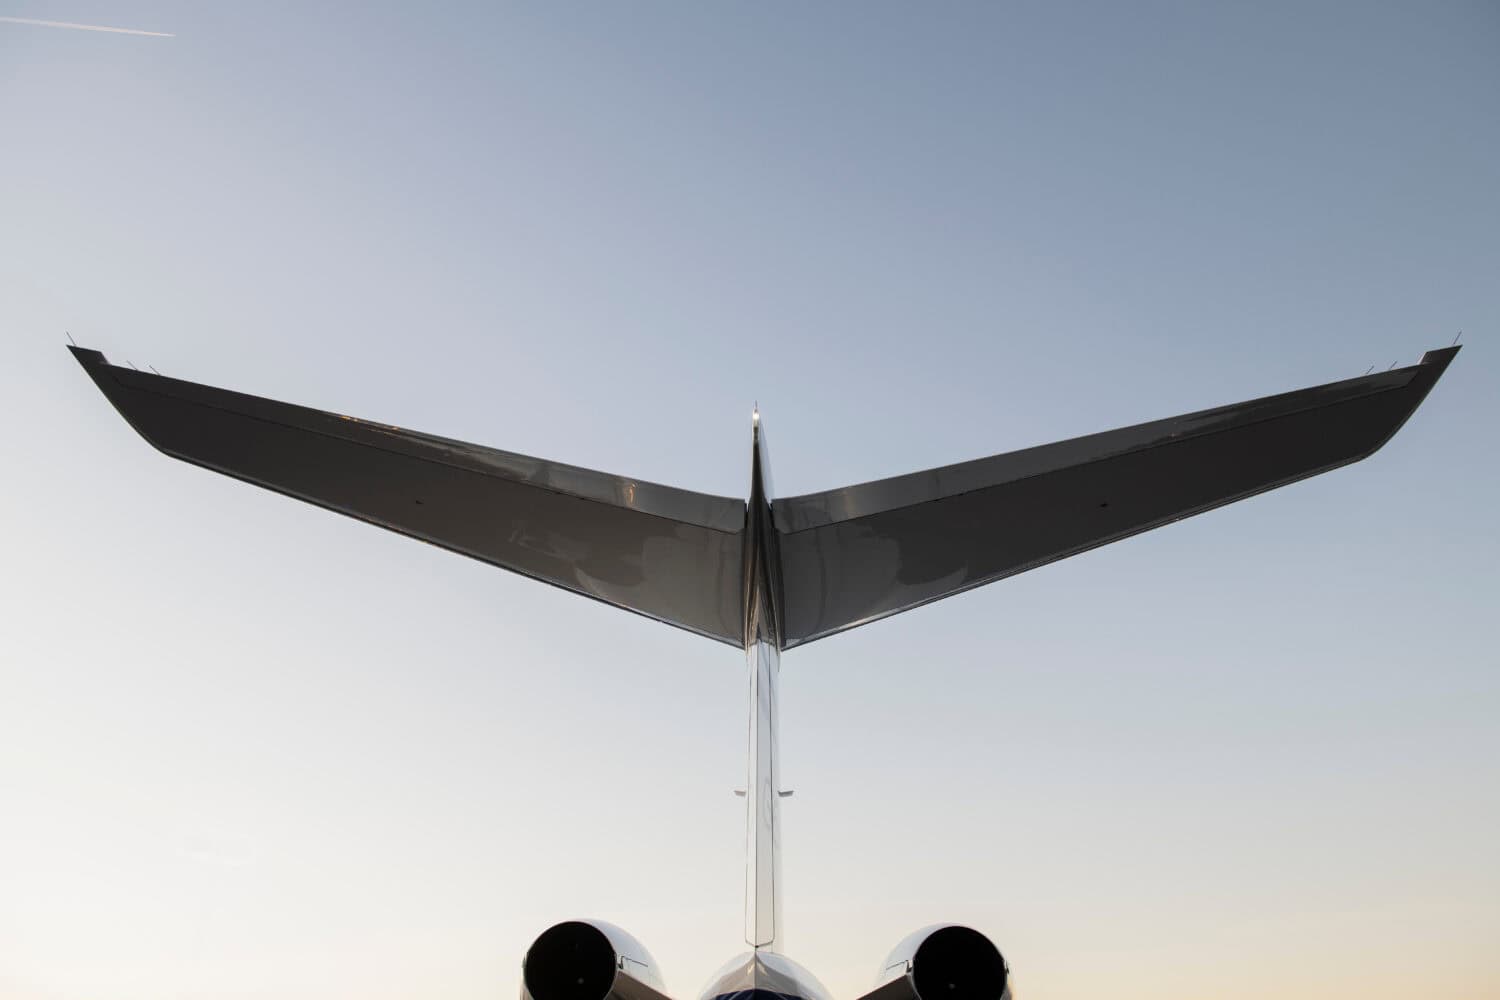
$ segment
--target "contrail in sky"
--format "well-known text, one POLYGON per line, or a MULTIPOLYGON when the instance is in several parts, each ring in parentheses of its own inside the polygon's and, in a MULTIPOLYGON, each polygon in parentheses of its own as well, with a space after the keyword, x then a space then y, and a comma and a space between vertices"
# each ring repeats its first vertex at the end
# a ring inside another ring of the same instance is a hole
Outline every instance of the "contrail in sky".
POLYGON ((69 29, 157 37, 176 37, 175 34, 117 27, 4 16, 0 16, 0 22, 69 29))

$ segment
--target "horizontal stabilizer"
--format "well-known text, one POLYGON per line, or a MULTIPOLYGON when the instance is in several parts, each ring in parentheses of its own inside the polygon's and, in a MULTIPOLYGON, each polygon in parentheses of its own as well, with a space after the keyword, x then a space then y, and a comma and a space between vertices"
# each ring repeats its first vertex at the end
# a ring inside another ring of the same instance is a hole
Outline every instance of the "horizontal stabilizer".
POLYGON ((1412 414, 1460 348, 1429 351, 1417 365, 889 479, 773 502, 784 591, 783 645, 786 649, 1360 460, 1380 448, 1412 414))
POLYGON ((1458 346, 1427 352, 1417 365, 874 482, 790 498, 770 498, 758 422, 752 476, 753 533, 746 501, 676 489, 111 365, 98 351, 74 347, 73 353, 117 409, 152 445, 172 456, 381 526, 736 646, 753 640, 749 622, 769 621, 776 645, 789 648, 1348 464, 1374 453, 1402 426, 1456 355, 1458 346))
POLYGON ((743 643, 742 578, 745 502, 662 486, 111 365, 98 350, 70 348, 113 405, 148 442, 170 456, 303 500, 727 643, 743 643))

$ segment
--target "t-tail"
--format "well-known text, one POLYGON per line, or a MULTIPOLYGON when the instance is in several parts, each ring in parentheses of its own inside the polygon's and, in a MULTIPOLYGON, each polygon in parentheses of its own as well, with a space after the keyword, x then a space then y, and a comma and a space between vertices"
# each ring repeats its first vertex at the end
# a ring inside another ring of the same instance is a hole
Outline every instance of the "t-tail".
MULTIPOLYGON (((784 499, 773 497, 764 429, 754 414, 749 500, 697 493, 112 365, 98 351, 74 347, 73 354, 120 413, 151 444, 168 455, 746 650, 749 681, 744 938, 751 951, 726 965, 703 992, 706 1000, 770 992, 785 1000, 822 1000, 826 995, 811 974, 780 953, 785 939, 782 911, 777 697, 779 652, 1364 459, 1384 445, 1418 407, 1460 348, 1430 350, 1414 365, 911 474, 784 499)), ((653 960, 629 934, 599 921, 572 921, 550 929, 529 950, 521 994, 530 1000, 659 1000, 662 985, 653 960)), ((937 924, 905 939, 881 967, 872 1000, 1006 1000, 1010 969, 986 937, 965 928, 937 924)))

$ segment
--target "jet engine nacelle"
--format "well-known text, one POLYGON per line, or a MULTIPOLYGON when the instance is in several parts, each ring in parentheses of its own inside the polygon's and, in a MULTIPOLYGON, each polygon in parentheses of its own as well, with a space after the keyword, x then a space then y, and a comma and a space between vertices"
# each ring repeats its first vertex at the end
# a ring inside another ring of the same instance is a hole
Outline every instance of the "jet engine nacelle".
POLYGON ((590 920, 559 923, 545 931, 530 946, 523 961, 521 1000, 667 1000, 662 993, 662 983, 655 961, 638 941, 621 929, 605 922, 590 920))
POLYGON ((914 932, 897 945, 882 965, 877 988, 864 1000, 1011 1000, 1008 966, 1000 952, 986 936, 968 927, 957 925, 935 925, 914 932))

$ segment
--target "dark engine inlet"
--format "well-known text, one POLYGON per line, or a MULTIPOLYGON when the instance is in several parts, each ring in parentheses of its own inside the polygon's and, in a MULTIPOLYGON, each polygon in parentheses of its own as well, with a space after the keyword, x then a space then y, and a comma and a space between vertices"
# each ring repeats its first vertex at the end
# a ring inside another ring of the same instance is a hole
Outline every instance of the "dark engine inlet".
POLYGON ((602 1000, 610 994, 616 976, 616 953, 605 934, 592 925, 579 921, 570 921, 554 925, 538 937, 526 954, 523 965, 523 978, 526 989, 534 1000, 602 1000))
POLYGON ((1007 988, 1008 972, 1003 957, 991 941, 981 933, 963 926, 947 926, 934 931, 919 946, 912 960, 911 982, 919 1000, 998 1000, 1007 988))

